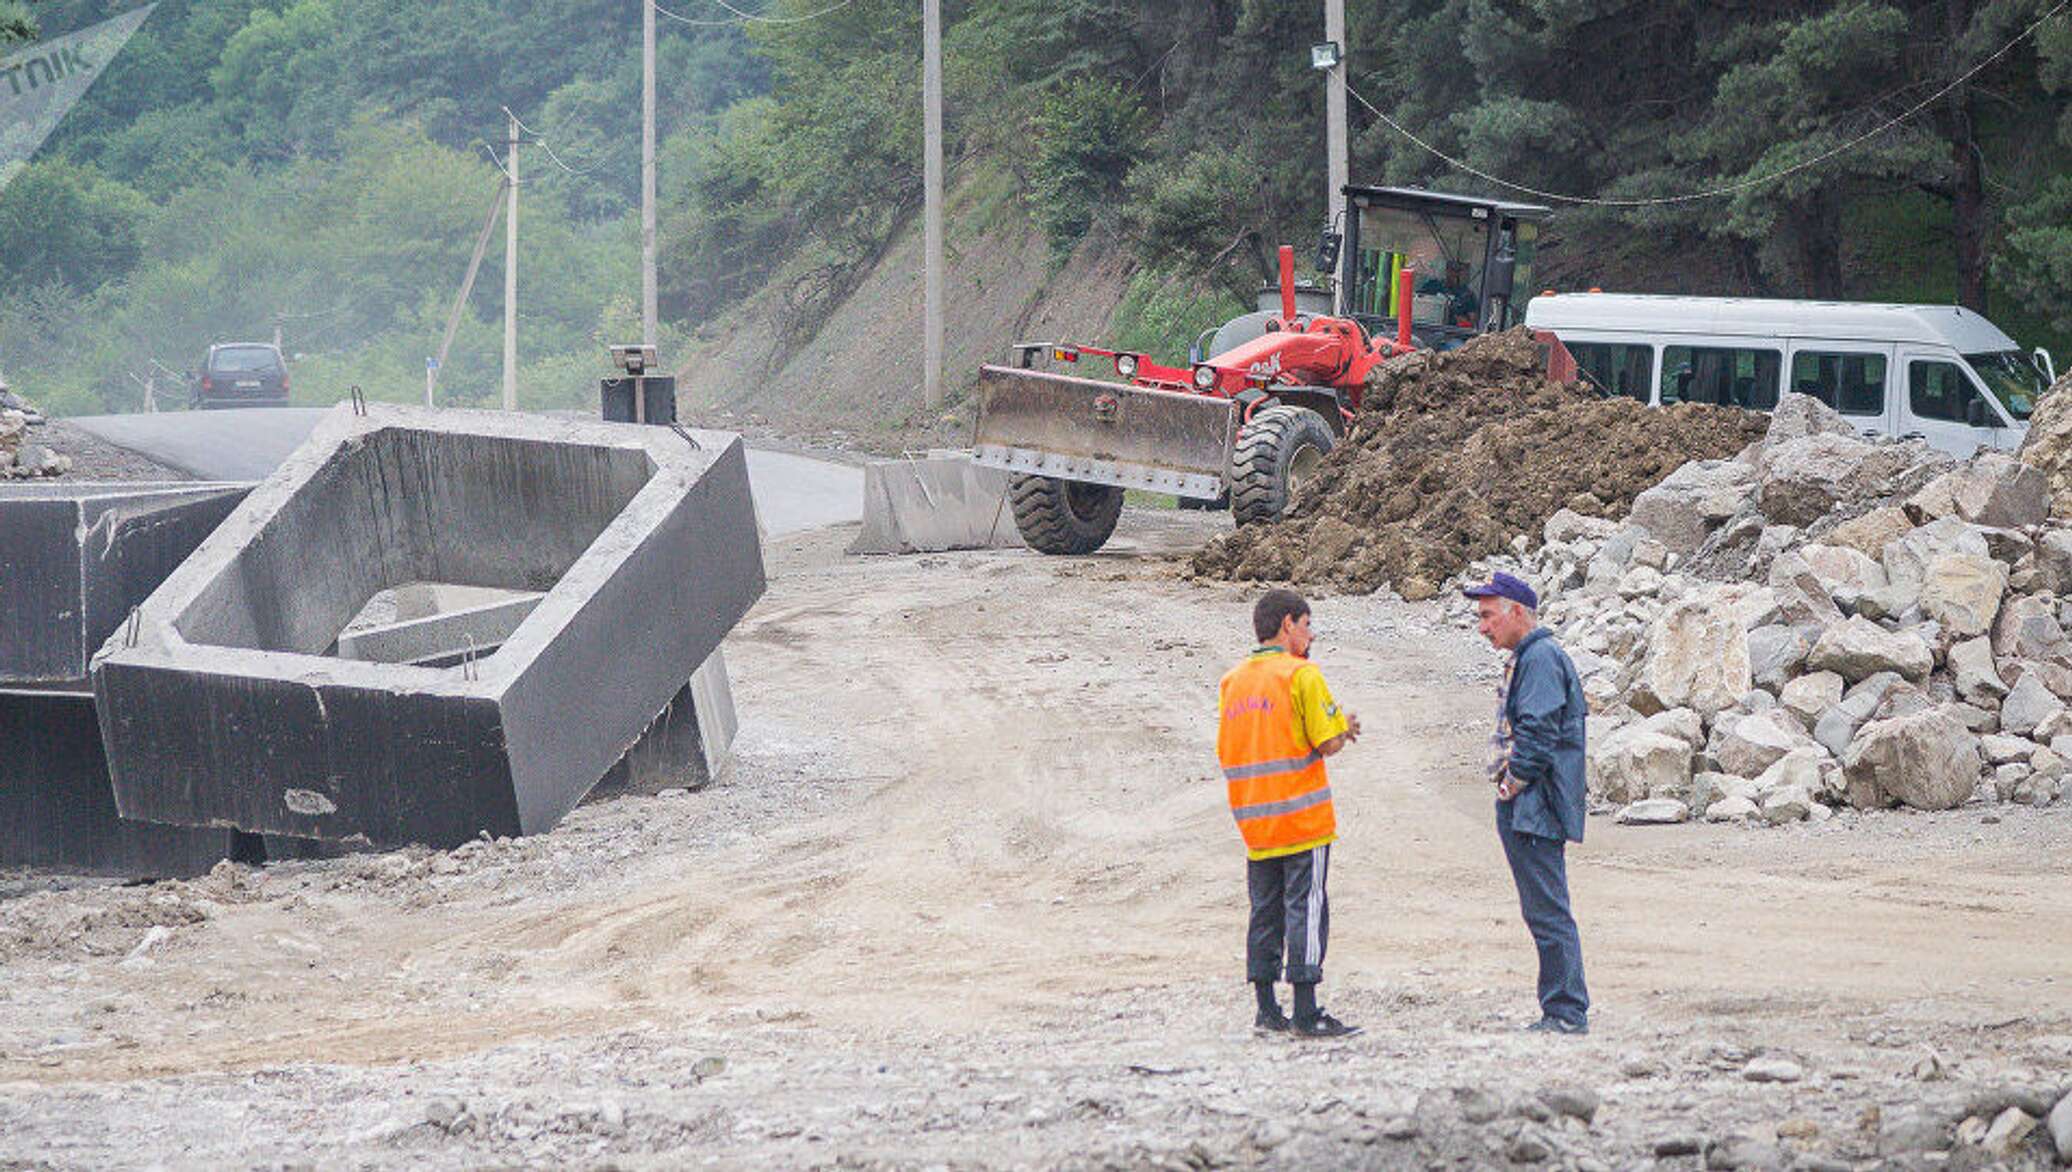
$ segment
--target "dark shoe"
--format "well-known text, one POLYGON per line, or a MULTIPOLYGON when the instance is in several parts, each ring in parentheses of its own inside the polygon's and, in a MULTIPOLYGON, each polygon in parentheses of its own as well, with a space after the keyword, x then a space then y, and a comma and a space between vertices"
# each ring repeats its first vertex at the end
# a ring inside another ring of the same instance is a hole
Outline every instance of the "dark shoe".
POLYGON ((1549 1016, 1545 1016, 1537 1022, 1525 1028, 1526 1032, 1537 1032, 1576 1036, 1588 1035, 1589 1030, 1586 1022, 1570 1021, 1549 1016))
POLYGON ((1348 1025, 1325 1012, 1320 1012, 1314 1019, 1298 1019, 1291 1024, 1291 1032, 1296 1036, 1306 1038, 1338 1038, 1356 1035, 1362 1031, 1360 1027, 1348 1025))
POLYGON ((1292 1027, 1291 1019, 1277 1010, 1271 1013, 1262 1010, 1255 1016, 1254 1029, 1260 1032, 1281 1033, 1288 1032, 1292 1027))

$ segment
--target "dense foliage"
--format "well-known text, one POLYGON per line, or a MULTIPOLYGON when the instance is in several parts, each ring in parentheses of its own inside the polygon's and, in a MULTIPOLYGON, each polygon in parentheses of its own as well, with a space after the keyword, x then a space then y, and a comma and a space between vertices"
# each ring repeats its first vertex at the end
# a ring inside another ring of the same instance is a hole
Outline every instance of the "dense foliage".
MULTIPOLYGON (((499 177, 506 105, 534 128, 569 170, 523 146, 519 291, 524 399, 540 405, 585 401, 603 342, 632 334, 637 320, 639 0, 167 0, 0 200, 0 368, 63 410, 126 408, 153 361, 186 368, 210 338, 284 336, 306 397, 332 399, 351 381, 395 398, 415 395, 499 177)), ((1517 195, 1472 172, 1566 194, 1653 205, 1563 205, 1542 270, 1580 285, 1957 301, 1982 309, 2027 343, 2063 344, 2072 326, 2072 8, 1995 58, 2057 0, 1347 0, 1353 178, 1517 195), (1368 102, 1430 145, 1420 147, 1365 106, 1368 102)), ((952 175, 1003 169, 1060 258, 1078 247, 1125 251, 1139 272, 1116 329, 1136 345, 1175 347, 1246 301, 1274 242, 1311 243, 1324 216, 1323 77, 1308 66, 1323 6, 1282 0, 945 0, 947 122, 952 175)), ((693 330, 761 288, 778 289, 783 337, 807 337, 883 255, 920 208, 919 4, 897 0, 758 0, 773 21, 744 22, 709 0, 680 0, 662 35, 662 307, 671 331, 693 330)), ((492 247, 440 385, 451 401, 489 399, 498 384, 502 248, 492 247)), ((0 39, 71 31, 123 10, 114 0, 0 0, 0 39)))

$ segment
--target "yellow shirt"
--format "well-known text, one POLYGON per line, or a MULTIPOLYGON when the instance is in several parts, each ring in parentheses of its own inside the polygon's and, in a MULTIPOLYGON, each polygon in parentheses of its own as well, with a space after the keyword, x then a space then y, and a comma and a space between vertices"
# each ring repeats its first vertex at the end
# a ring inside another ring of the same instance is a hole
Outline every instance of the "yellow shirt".
MULTIPOLYGON (((1297 740, 1314 748, 1348 731, 1349 727, 1320 670, 1313 664, 1307 664, 1295 672, 1290 681, 1293 730, 1297 740)), ((1301 853, 1335 841, 1335 834, 1320 839, 1274 850, 1247 852, 1252 859, 1265 859, 1301 853)), ((1284 649, 1274 646, 1262 646, 1253 651, 1253 657, 1289 654, 1284 649)))

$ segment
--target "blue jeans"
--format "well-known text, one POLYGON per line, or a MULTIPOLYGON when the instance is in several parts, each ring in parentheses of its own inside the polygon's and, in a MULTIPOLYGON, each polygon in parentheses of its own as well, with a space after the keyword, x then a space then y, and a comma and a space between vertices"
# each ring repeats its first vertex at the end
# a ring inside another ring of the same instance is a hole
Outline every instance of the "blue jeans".
POLYGON ((1496 803, 1497 828, 1519 896, 1521 912, 1539 951, 1538 996, 1544 1014, 1570 1023, 1586 1024, 1589 1000, 1585 985, 1579 934, 1571 909, 1565 869, 1565 841, 1512 830, 1510 801, 1496 803))

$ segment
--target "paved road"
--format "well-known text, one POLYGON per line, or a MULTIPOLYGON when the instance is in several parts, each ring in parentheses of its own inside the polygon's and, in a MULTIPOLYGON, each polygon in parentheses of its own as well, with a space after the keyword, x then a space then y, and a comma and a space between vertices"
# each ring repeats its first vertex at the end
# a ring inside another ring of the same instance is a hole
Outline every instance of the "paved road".
MULTIPOLYGON (((68 422, 111 443, 205 480, 246 481, 264 478, 304 440, 327 410, 308 407, 72 417, 68 422)), ((819 459, 750 448, 747 465, 763 531, 774 536, 861 520, 863 475, 858 468, 819 459)))

